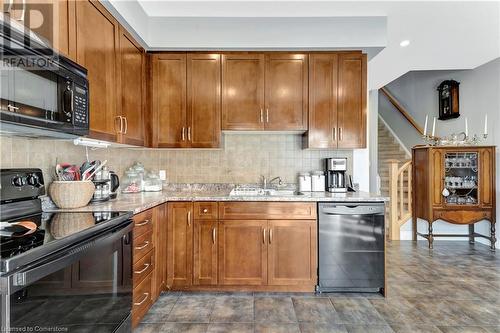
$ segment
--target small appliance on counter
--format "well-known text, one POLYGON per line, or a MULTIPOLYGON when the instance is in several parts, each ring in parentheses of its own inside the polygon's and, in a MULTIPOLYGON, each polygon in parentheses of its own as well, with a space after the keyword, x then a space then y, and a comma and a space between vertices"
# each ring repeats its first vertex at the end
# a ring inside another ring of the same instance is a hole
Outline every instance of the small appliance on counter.
POLYGON ((350 191, 355 193, 352 183, 352 177, 347 175, 347 158, 325 158, 326 182, 326 189, 328 192, 339 193, 344 193, 350 191))
POLYGON ((92 180, 95 187, 95 191, 93 196, 91 202, 101 202, 116 198, 117 194, 117 190, 120 184, 118 175, 114 172, 109 170, 105 165, 102 169, 96 172, 92 180))

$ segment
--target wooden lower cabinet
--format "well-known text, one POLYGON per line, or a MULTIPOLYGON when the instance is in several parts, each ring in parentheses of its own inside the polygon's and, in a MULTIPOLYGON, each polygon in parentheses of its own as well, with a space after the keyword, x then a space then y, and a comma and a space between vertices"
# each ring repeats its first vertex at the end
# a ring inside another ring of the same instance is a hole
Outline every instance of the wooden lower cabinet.
POLYGON ((193 262, 193 285, 217 285, 217 232, 217 220, 195 220, 194 224, 193 247, 194 245, 193 262))
POLYGON ((219 257, 219 285, 265 285, 267 282, 267 248, 266 233, 267 221, 263 220, 224 220, 219 222, 219 257))
POLYGON ((168 237, 167 264, 168 262, 167 277, 167 287, 191 286, 192 282, 193 254, 193 224, 192 220, 193 214, 193 202, 176 202, 174 203, 168 203, 168 229, 167 233, 168 237))
POLYGON ((268 261, 268 285, 297 285, 306 284, 315 285, 317 278, 317 224, 315 220, 276 220, 269 221, 268 228, 269 232, 268 261))
POLYGON ((133 281, 132 325, 135 327, 146 313, 162 291, 166 290, 167 270, 167 205, 163 204, 154 208, 144 211, 138 214, 134 215, 133 263, 132 275, 133 281))

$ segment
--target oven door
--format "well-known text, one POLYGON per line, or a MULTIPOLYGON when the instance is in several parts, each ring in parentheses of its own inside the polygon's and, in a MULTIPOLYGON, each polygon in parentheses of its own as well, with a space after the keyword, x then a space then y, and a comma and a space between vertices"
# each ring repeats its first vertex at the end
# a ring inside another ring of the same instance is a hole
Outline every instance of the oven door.
POLYGON ((131 259, 132 221, 127 221, 126 226, 122 226, 78 247, 70 249, 64 253, 8 277, 8 291, 2 294, 2 330, 17 330, 22 331, 39 330, 73 332, 112 332, 129 330, 132 299, 132 264, 131 259))

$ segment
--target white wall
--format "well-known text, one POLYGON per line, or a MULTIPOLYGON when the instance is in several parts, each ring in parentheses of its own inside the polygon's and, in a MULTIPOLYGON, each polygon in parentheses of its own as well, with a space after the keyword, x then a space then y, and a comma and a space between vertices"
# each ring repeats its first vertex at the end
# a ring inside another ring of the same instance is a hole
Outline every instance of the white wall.
MULTIPOLYGON (((429 131, 432 123, 431 119, 438 116, 438 101, 436 88, 444 79, 453 79, 460 82, 460 118, 444 121, 437 121, 436 135, 445 136, 455 132, 460 132, 464 130, 464 118, 468 117, 469 127, 469 135, 482 133, 484 125, 484 115, 488 114, 489 123, 488 128, 489 135, 485 144, 500 145, 500 134, 496 129, 500 128, 500 57, 472 70, 454 71, 421 71, 408 73, 388 85, 389 90, 407 109, 414 119, 423 126, 425 115, 429 114, 429 131)), ((379 98, 379 113, 409 149, 413 144, 422 143, 415 131, 408 122, 402 122, 400 117, 394 109, 389 105, 384 97, 379 98)), ((434 224, 434 233, 446 232, 451 233, 467 233, 467 226, 455 226, 440 221, 434 224)), ((482 222, 477 225, 477 232, 489 234, 489 223, 482 222)), ((406 239, 411 238, 411 226, 407 223, 402 229, 402 236, 406 239)), ((497 196, 499 196, 499 184, 500 179, 497 175, 497 196)), ((426 222, 419 225, 419 231, 426 227, 426 222)), ((500 156, 497 149, 497 166, 500 156)), ((500 233, 497 227, 497 238, 500 233)), ((500 242, 496 242, 498 247, 500 242)))

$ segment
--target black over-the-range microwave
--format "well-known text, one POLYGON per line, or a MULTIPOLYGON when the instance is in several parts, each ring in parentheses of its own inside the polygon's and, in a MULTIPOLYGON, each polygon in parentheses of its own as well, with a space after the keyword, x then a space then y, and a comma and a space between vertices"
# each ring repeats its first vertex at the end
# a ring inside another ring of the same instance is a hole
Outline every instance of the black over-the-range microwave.
POLYGON ((16 26, 17 22, 0 21, 0 45, 1 59, 0 70, 1 74, 0 91, 0 129, 1 133, 17 134, 27 136, 72 137, 87 135, 89 131, 89 89, 86 69, 56 52, 41 39, 32 33, 16 26))

